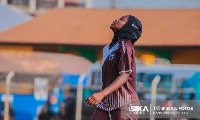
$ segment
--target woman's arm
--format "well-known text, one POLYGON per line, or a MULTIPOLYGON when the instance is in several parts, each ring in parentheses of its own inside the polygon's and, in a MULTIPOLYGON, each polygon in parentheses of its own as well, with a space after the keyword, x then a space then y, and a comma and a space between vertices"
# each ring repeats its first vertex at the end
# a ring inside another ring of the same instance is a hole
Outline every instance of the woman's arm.
POLYGON ((110 85, 101 91, 105 96, 115 91, 119 88, 128 80, 129 74, 129 73, 122 72, 110 85))
POLYGON ((101 91, 97 93, 95 93, 89 97, 84 101, 87 105, 92 105, 94 106, 99 102, 106 96, 111 93, 115 91, 123 85, 128 79, 130 73, 128 73, 122 72, 110 85, 101 91))

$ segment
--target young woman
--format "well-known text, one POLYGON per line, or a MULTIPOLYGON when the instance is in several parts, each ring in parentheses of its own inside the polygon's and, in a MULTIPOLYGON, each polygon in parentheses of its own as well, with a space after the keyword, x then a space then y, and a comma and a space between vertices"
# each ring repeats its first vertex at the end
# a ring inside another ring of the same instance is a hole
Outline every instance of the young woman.
MULTIPOLYGON (((114 32, 114 36, 111 43, 105 46, 103 50, 102 71, 102 79, 103 85, 101 91, 92 95, 85 100, 85 103, 88 105, 97 106, 94 113, 93 112, 92 120, 122 120, 121 113, 121 108, 126 105, 128 105, 132 102, 139 100, 136 91, 136 72, 135 57, 135 53, 133 45, 140 37, 142 32, 142 26, 140 21, 135 17, 130 15, 126 15, 121 17, 121 18, 116 20, 111 24, 110 29, 114 32)), ((128 118, 128 120, 135 120, 138 118, 128 118)))

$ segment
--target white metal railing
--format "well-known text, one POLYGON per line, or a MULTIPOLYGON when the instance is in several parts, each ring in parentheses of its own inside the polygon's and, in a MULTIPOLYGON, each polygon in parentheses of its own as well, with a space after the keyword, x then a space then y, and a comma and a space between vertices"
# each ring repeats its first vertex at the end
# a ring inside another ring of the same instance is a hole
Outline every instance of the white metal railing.
POLYGON ((9 73, 6 78, 6 94, 5 101, 5 105, 4 109, 5 107, 4 114, 4 120, 8 120, 9 107, 9 103, 10 91, 10 84, 11 80, 15 73, 14 71, 13 71, 9 73))
POLYGON ((86 74, 84 73, 82 74, 81 75, 78 80, 77 94, 76 107, 76 120, 81 120, 82 110, 82 101, 83 97, 82 99, 83 93, 83 82, 86 76, 86 74))
POLYGON ((152 107, 150 108, 151 109, 151 113, 150 114, 151 114, 150 120, 155 120, 155 115, 154 114, 151 114, 152 113, 154 112, 154 108, 153 107, 156 106, 156 94, 157 94, 157 85, 159 82, 161 78, 158 74, 153 80, 152 82, 152 89, 151 89, 151 105, 152 107))

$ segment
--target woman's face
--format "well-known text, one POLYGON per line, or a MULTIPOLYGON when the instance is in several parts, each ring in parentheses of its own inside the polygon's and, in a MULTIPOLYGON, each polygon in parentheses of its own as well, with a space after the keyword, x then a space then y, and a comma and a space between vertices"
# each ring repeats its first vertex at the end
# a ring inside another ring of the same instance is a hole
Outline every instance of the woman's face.
POLYGON ((123 16, 119 19, 117 19, 114 21, 113 22, 110 26, 110 28, 113 32, 117 32, 118 30, 122 28, 122 27, 126 22, 128 18, 128 15, 124 16, 123 16))

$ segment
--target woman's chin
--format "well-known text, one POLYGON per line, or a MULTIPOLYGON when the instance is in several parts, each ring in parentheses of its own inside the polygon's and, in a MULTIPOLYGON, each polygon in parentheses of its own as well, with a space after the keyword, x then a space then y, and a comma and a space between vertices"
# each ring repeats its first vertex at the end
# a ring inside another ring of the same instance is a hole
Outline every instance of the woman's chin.
POLYGON ((110 29, 114 29, 114 27, 111 23, 110 28, 110 29))

